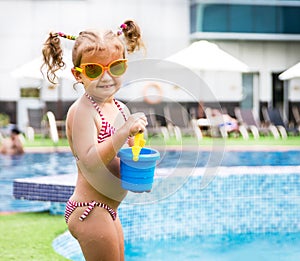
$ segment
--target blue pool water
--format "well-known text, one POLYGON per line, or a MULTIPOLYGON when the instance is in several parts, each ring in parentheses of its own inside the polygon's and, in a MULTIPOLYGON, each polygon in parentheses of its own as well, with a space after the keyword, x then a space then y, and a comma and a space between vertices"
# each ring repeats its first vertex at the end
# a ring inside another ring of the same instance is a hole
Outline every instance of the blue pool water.
MULTIPOLYGON (((300 174, 299 164, 300 150, 280 152, 270 151, 253 151, 249 152, 228 151, 223 155, 219 175, 203 190, 199 190, 201 176, 193 176, 183 184, 180 177, 173 177, 169 179, 168 185, 175 183, 182 184, 175 193, 159 201, 146 204, 134 204, 122 203, 118 213, 122 223, 125 237, 126 261, 153 261, 168 260, 192 261, 199 260, 212 261, 258 260, 275 261, 279 260, 296 261, 300 260, 300 174)), ((28 154, 18 157, 0 157, 0 175, 1 195, 0 211, 16 210, 23 211, 37 211, 32 207, 19 208, 17 201, 12 198, 11 189, 13 179, 18 178, 72 173, 76 172, 74 159, 70 153, 28 154)), ((162 158, 157 167, 162 169, 195 167, 200 169, 206 166, 210 159, 210 153, 205 151, 197 153, 190 151, 169 151, 161 153, 162 158)), ((76 241, 68 233, 58 237, 53 243, 54 250, 72 260, 80 261, 84 260, 76 241), (66 255, 72 252, 72 256, 66 255)), ((132 195, 139 198, 145 194, 132 195)), ((152 193, 161 193, 161 191, 153 191, 152 193)), ((31 204, 41 204, 36 201, 31 204)), ((41 209, 48 206, 40 206, 41 209)))
MULTIPOLYGON (((38 176, 47 176, 72 173, 76 172, 75 162, 72 153, 30 153, 20 156, 8 156, 0 155, 0 184, 1 188, 0 195, 0 212, 5 211, 37 211, 49 208, 49 203, 39 202, 33 202, 21 200, 15 200, 12 196, 12 183, 14 179, 38 176)), ((300 150, 292 150, 288 151, 237 151, 229 151, 222 154, 220 159, 218 158, 217 164, 221 166, 295 166, 299 165, 300 154, 300 150)), ((196 152, 192 151, 175 151, 165 151, 161 153, 161 159, 158 164, 157 168, 191 167, 203 167, 207 165, 211 159, 211 152, 207 151, 196 152)))
MULTIPOLYGON (((275 152, 271 151, 247 152, 228 151, 224 155, 219 173, 213 181, 203 190, 198 189, 202 176, 194 176, 187 180, 183 185, 182 177, 173 177, 168 180, 169 187, 174 183, 182 184, 174 194, 155 202, 142 204, 122 203, 118 212, 123 226, 125 241, 125 253, 127 261, 158 261, 167 260, 194 261, 198 260, 213 261, 278 261, 300 261, 300 174, 299 161, 300 151, 275 152)), ((209 153, 169 151, 162 155, 162 160, 159 164, 159 168, 187 167, 191 165, 191 158, 195 159, 195 153, 198 159, 195 165, 200 169, 206 165, 209 159, 209 153)), ((66 232, 53 242, 54 249, 59 253, 75 261, 80 261, 84 260, 77 242, 66 232), (72 253, 71 257, 66 255, 72 253)), ((149 194, 162 193, 157 189, 149 194)), ((142 197, 143 194, 133 197, 142 197)))
MULTIPOLYGON (((198 261, 202 260, 207 261, 279 261, 295 261, 300 260, 300 233, 288 234, 258 234, 224 235, 201 237, 185 238, 162 240, 151 240, 135 242, 134 244, 127 244, 125 252, 126 256, 126 260, 131 261, 174 261, 178 260, 185 261, 198 261)), ((76 261, 82 261, 80 259, 76 261)))
POLYGON ((20 156, 12 156, 0 155, 0 188, 1 186, 0 195, 0 212, 23 211, 41 211, 49 209, 51 203, 23 200, 15 200, 13 197, 13 179, 39 176, 50 176, 61 174, 73 173, 76 171, 74 160, 70 153, 28 153, 20 156))
MULTIPOLYGON (((288 151, 227 151, 220 155, 221 157, 220 166, 296 166, 300 164, 300 150, 292 150, 288 151)), ((215 158, 219 157, 219 155, 206 151, 197 152, 193 151, 177 151, 166 151, 165 153, 161 153, 162 157, 162 161, 159 163, 158 167, 165 168, 174 167, 175 164, 178 167, 191 167, 191 164, 196 167, 203 167, 207 165, 212 158, 209 157, 213 156, 215 158)))
MULTIPOLYGON (((300 261, 300 233, 275 233, 253 234, 249 233, 247 234, 216 235, 179 238, 172 238, 160 240, 141 240, 125 244, 125 260, 128 261, 218 261, 300 261)), ((85 260, 76 241, 70 235, 65 233, 55 240, 54 245, 59 241, 63 243, 64 250, 58 248, 58 253, 65 253, 64 256, 73 261, 85 261, 85 260)))

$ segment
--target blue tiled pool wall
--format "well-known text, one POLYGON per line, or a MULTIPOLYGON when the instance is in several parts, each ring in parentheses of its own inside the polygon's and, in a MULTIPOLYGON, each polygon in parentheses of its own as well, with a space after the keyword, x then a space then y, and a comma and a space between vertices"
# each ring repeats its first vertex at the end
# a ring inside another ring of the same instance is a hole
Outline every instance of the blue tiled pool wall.
POLYGON ((22 195, 26 194, 26 199, 34 201, 42 201, 61 202, 65 202, 67 197, 68 198, 73 194, 74 188, 73 186, 53 185, 48 184, 30 183, 26 182, 14 181, 13 192, 14 197, 17 198, 22 198, 22 195))
MULTIPOLYGON (((290 232, 300 232, 300 174, 268 175, 270 174, 258 175, 249 174, 235 175, 237 174, 224 177, 219 176, 205 189, 201 191, 199 188, 201 177, 191 177, 184 186, 173 195, 168 198, 152 204, 142 204, 138 205, 126 204, 122 204, 119 210, 119 214, 123 227, 126 242, 144 239, 159 239, 218 234, 245 233, 290 232)), ((174 182, 180 182, 180 178, 174 178, 174 182)))
MULTIPOLYGON (((151 204, 138 204, 122 203, 119 209, 118 214, 122 222, 126 244, 137 240, 160 239, 207 235, 224 234, 284 232, 300 232, 300 173, 294 174, 252 174, 217 176, 211 184, 204 190, 199 190, 201 177, 190 177, 178 191, 169 197, 151 204)), ((65 205, 60 203, 52 203, 51 212, 55 214, 63 214, 65 205)), ((167 182, 182 184, 184 180, 178 176, 167 182)), ((138 193, 133 197, 139 197, 138 193)))

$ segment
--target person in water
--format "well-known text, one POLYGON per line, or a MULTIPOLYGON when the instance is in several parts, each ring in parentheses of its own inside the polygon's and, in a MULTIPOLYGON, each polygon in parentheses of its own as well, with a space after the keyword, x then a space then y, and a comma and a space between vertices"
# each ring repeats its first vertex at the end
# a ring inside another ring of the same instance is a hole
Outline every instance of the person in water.
POLYGON ((24 150, 22 138, 20 137, 21 133, 17 128, 13 128, 11 131, 10 136, 2 141, 2 145, 0 147, 0 152, 1 154, 10 155, 20 155, 24 154, 24 150))

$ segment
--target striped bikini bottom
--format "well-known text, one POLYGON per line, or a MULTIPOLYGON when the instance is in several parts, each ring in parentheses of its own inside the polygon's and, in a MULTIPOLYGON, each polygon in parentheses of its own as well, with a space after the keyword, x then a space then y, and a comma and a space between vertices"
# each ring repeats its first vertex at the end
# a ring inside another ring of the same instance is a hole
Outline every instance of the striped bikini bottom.
POLYGON ((70 200, 66 203, 65 216, 66 223, 68 223, 68 220, 73 211, 78 207, 87 207, 85 211, 83 213, 79 218, 80 221, 84 221, 84 220, 92 210, 96 207, 100 207, 105 209, 108 211, 114 221, 116 219, 117 213, 114 209, 111 208, 107 205, 103 203, 99 203, 95 201, 89 202, 78 202, 70 200))

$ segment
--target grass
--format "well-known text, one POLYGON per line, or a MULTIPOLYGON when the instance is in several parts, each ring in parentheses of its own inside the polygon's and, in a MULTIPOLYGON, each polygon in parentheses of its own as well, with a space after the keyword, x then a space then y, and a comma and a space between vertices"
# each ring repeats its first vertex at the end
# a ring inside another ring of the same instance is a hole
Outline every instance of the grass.
POLYGON ((55 146, 64 147, 69 146, 68 140, 66 138, 60 139, 59 140, 57 144, 54 144, 52 140, 50 138, 44 137, 46 138, 41 137, 37 137, 32 141, 26 140, 25 144, 24 145, 25 148, 40 147, 51 147, 55 146))
MULTIPOLYGON (((300 136, 290 136, 286 139, 275 139, 270 136, 262 137, 258 139, 251 138, 251 137, 247 140, 245 140, 241 137, 230 137, 224 140, 217 138, 205 137, 198 143, 196 139, 192 137, 183 137, 182 141, 176 141, 176 139, 172 137, 166 143, 162 137, 155 136, 151 137, 148 137, 146 145, 161 146, 176 146, 180 145, 185 146, 208 146, 214 144, 222 143, 226 146, 300 146, 300 136)), ((60 139, 58 144, 54 145, 50 138, 44 138, 38 137, 33 141, 26 141, 25 148, 44 147, 51 147, 56 146, 61 147, 68 147, 69 145, 67 139, 60 139)))
POLYGON ((46 212, 40 213, 22 213, 6 215, 0 215, 0 229, 1 233, 0 240, 0 246, 1 260, 4 261, 23 260, 25 261, 29 260, 34 261, 54 261, 52 260, 60 261, 69 260, 56 253, 52 247, 52 241, 67 229, 63 216, 53 216, 46 212))
POLYGON ((272 137, 268 136, 266 137, 262 137, 258 139, 250 138, 246 140, 241 137, 230 137, 224 140, 220 138, 205 137, 198 143, 196 139, 192 137, 183 137, 182 141, 178 142, 175 138, 172 138, 165 143, 162 138, 155 137, 148 138, 147 143, 154 146, 164 145, 169 146, 176 146, 180 145, 185 146, 209 146, 215 144, 221 144, 227 146, 300 146, 300 136, 290 136, 286 139, 275 139, 272 137))
MULTIPOLYGON (((0 229, 1 233, 0 240, 0 256, 1 261, 23 260, 25 261, 29 260, 36 261, 61 261, 68 260, 55 252, 52 246, 52 242, 56 237, 64 232, 67 228, 63 216, 57 215, 59 216, 50 215, 48 211, 39 213, 21 213, 2 215, 0 214, 0 229)), ((27 148, 53 147, 54 145, 51 139, 37 136, 33 141, 26 140, 24 147, 27 148)), ((67 139, 60 139, 59 142, 54 146, 63 147, 69 147, 67 139)))

